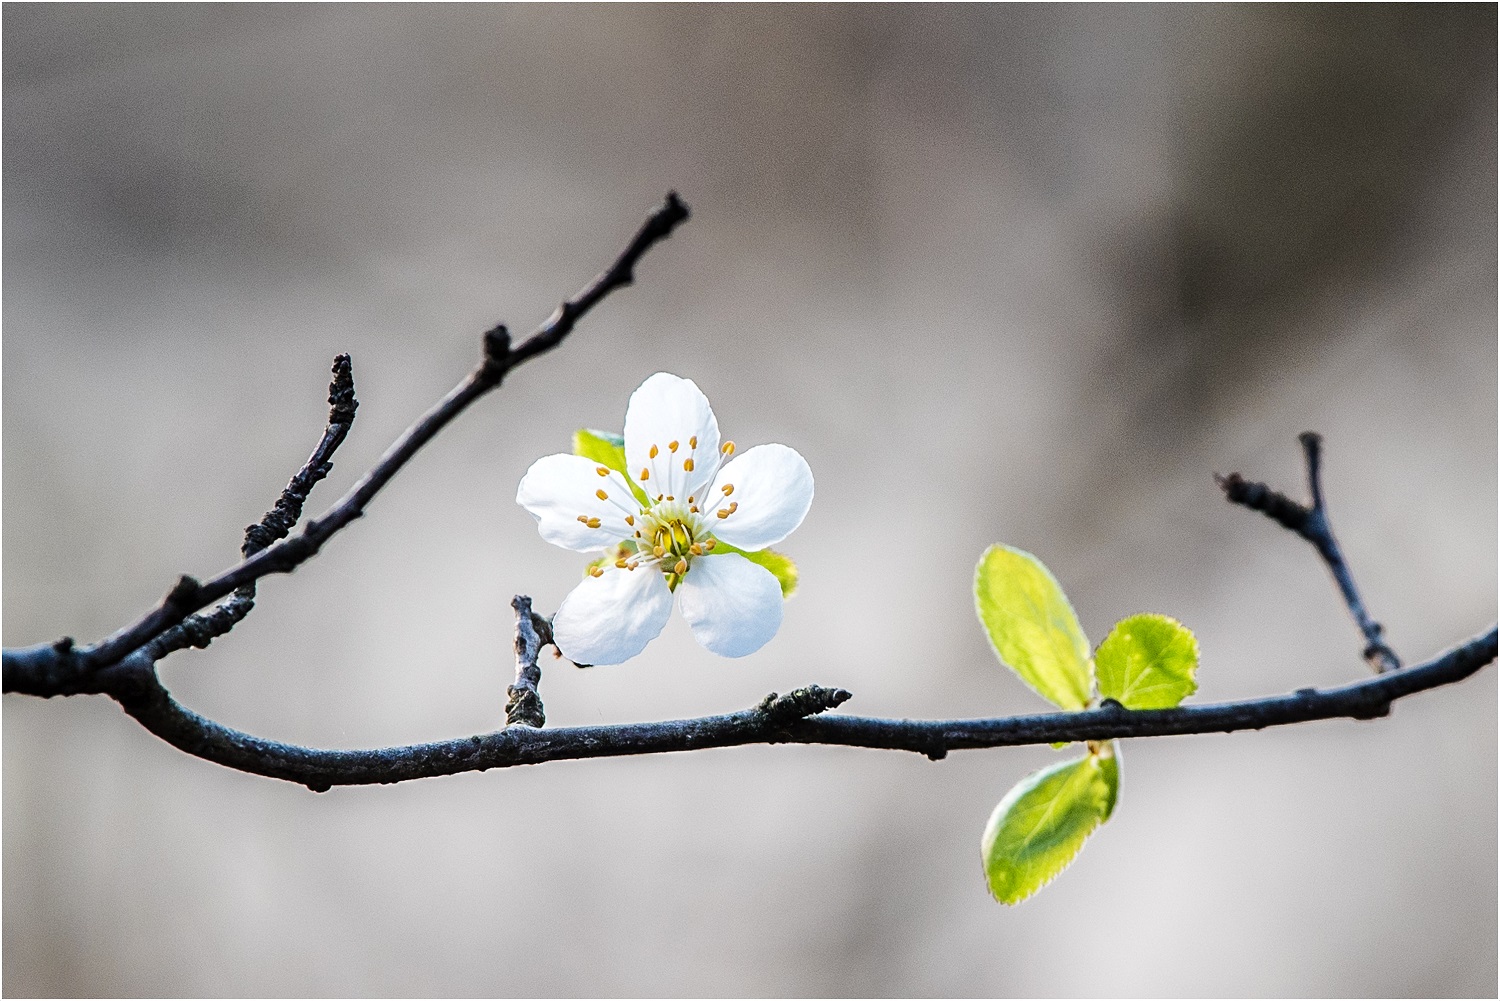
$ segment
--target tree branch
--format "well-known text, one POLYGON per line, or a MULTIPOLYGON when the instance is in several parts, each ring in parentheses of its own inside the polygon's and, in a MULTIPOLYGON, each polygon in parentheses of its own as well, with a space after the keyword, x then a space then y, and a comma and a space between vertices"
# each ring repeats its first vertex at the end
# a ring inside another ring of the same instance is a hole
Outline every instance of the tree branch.
POLYGON ((204 583, 183 576, 154 611, 95 645, 75 650, 71 639, 4 652, 4 691, 44 696, 95 693, 110 695, 147 730, 186 753, 239 770, 299 783, 321 792, 335 785, 383 783, 563 759, 658 753, 757 743, 816 743, 911 751, 939 760, 951 750, 1255 729, 1341 716, 1367 720, 1387 714, 1392 700, 1464 679, 1497 657, 1495 628, 1417 667, 1396 671, 1396 656, 1379 640, 1380 628, 1366 613, 1327 519, 1321 488, 1318 436, 1304 434, 1312 508, 1235 474, 1218 480, 1231 501, 1261 511, 1312 543, 1329 566, 1369 644, 1366 654, 1392 670, 1354 684, 1328 690, 1304 689, 1283 697, 1135 712, 1110 701, 1091 711, 971 720, 904 720, 820 715, 850 699, 848 691, 809 686, 735 713, 684 720, 542 730, 546 718, 539 694, 541 648, 551 642, 550 622, 533 611, 529 597, 516 596, 516 680, 508 689, 507 728, 458 740, 366 751, 322 750, 270 741, 222 726, 178 705, 156 675, 157 660, 186 645, 203 645, 232 628, 253 605, 255 581, 268 574, 290 572, 354 519, 416 451, 480 396, 499 385, 509 369, 559 345, 583 315, 613 290, 631 284, 638 259, 688 217, 688 210, 673 193, 647 220, 615 262, 572 300, 567 300, 520 346, 513 348, 502 324, 484 333, 482 359, 473 372, 401 436, 370 471, 328 513, 291 535, 309 491, 329 471, 332 454, 346 435, 356 407, 348 356, 335 359, 329 423, 321 443, 261 523, 247 529, 242 562, 204 583), (228 594, 233 596, 208 615, 192 614, 228 594))
POLYGON ((320 518, 308 522, 299 535, 282 539, 247 557, 240 563, 203 583, 184 575, 153 610, 95 645, 75 649, 71 639, 3 652, 3 691, 40 695, 71 694, 101 690, 91 677, 119 663, 203 607, 271 573, 288 573, 317 553, 327 540, 362 514, 371 500, 422 446, 477 399, 499 385, 509 370, 559 345, 581 318, 610 292, 633 283, 633 268, 647 250, 670 235, 690 214, 674 191, 648 218, 615 262, 573 299, 565 301, 524 343, 513 349, 505 325, 498 325, 483 335, 483 359, 468 376, 409 428, 351 490, 320 518))
POLYGON ((1493 629, 1418 666, 1326 690, 1307 688, 1287 695, 1174 709, 1133 711, 1120 708, 970 720, 917 720, 805 715, 838 705, 849 693, 815 687, 764 701, 755 708, 729 714, 663 722, 538 729, 521 725, 466 738, 374 750, 321 750, 269 741, 216 724, 177 704, 147 666, 119 676, 112 694, 143 727, 184 752, 235 769, 297 783, 322 792, 335 785, 386 783, 559 760, 672 752, 763 743, 825 744, 917 752, 938 760, 952 750, 1247 730, 1332 718, 1370 719, 1386 715, 1393 700, 1462 680, 1497 658, 1497 630, 1493 629))
POLYGON ((1383 627, 1369 615, 1355 585, 1351 571, 1334 536, 1325 506, 1321 478, 1321 436, 1310 431, 1298 436, 1304 450, 1310 492, 1314 504, 1309 508, 1260 482, 1247 480, 1238 473, 1214 477, 1230 502, 1259 511, 1313 545, 1329 568, 1356 623, 1367 642, 1362 655, 1378 672, 1392 671, 1401 668, 1399 657, 1382 639, 1383 627))

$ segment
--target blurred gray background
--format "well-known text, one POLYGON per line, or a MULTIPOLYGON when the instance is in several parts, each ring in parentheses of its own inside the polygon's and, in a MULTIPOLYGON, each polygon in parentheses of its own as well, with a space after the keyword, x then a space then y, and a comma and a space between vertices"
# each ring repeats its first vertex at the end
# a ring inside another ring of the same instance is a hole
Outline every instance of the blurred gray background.
MULTIPOLYGON (((818 477, 813 512, 785 545, 804 575, 778 638, 750 659, 723 661, 697 647, 680 618, 635 662, 586 672, 549 665, 541 689, 555 726, 724 712, 809 681, 850 688, 861 714, 963 717, 1040 711, 1044 704, 992 658, 971 609, 971 567, 998 540, 1038 553, 1066 586, 1091 637, 1142 609, 1181 617, 1202 641, 1201 702, 1365 677, 1360 638, 1310 547, 1220 498, 1210 474, 1234 470, 1303 493, 1298 431, 1325 433, 1331 513, 1369 603, 1403 657, 1416 662, 1496 619, 1496 13, 1494 7, 78 7, 4 7, 4 643, 100 638, 155 601, 179 572, 217 573, 319 436, 331 357, 353 354, 360 419, 308 513, 328 506, 412 419, 466 373, 491 322, 528 330, 599 270, 670 187, 690 202, 694 218, 556 352, 524 368, 423 452, 360 520, 293 576, 265 582, 256 612, 227 638, 164 664, 163 680, 191 708, 256 734, 319 746, 356 748, 464 735, 500 725, 514 592, 553 610, 582 572, 580 558, 544 544, 513 496, 524 469, 583 425, 619 429, 633 387, 662 368, 698 381, 736 442, 793 444, 818 477)), ((1047 747, 953 754, 947 761, 850 748, 760 747, 537 767, 319 794, 190 759, 148 735, 104 698, 4 699, 3 976, 7 994, 1034 995, 1491 995, 1497 992, 1496 671, 1398 704, 1390 719, 1128 743, 1120 810, 1061 879, 1017 909, 988 899, 977 844, 990 809, 1015 780, 1057 758, 1047 747)))

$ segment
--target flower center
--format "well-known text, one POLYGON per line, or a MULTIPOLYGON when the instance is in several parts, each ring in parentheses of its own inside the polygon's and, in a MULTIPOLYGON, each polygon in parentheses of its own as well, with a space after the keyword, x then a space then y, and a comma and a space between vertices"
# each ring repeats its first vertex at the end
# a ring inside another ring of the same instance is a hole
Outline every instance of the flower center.
POLYGON ((682 576, 687 573, 694 558, 701 556, 715 548, 716 542, 710 535, 695 504, 684 505, 679 502, 667 501, 657 503, 642 512, 642 524, 637 534, 639 550, 658 563, 673 589, 682 576))

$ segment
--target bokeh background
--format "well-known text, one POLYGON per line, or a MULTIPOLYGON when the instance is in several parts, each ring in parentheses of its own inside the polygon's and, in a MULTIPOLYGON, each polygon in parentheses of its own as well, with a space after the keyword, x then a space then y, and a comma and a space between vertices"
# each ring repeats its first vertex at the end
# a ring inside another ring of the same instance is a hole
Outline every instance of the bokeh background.
MULTIPOLYGON (((554 726, 726 712, 806 682, 849 687, 859 713, 940 717, 1037 712, 1043 704, 993 658, 971 611, 971 567, 995 540, 1037 552, 1066 586, 1091 637, 1136 610, 1166 611, 1195 628, 1204 651, 1199 701, 1251 696, 1362 678, 1359 637, 1310 547, 1220 498, 1210 474, 1235 470, 1302 492, 1298 431, 1323 431, 1334 522, 1372 609, 1409 662, 1482 631, 1497 613, 1496 14, 1494 7, 90 7, 7 4, 4 11, 4 643, 101 637, 156 600, 177 574, 218 572, 321 433, 330 358, 353 354, 360 419, 308 513, 328 506, 413 418, 466 372, 490 323, 528 330, 608 262, 652 205, 676 187, 695 214, 559 351, 525 367, 424 451, 357 523, 293 576, 266 581, 255 614, 211 649, 172 657, 163 680, 189 707, 253 733, 322 747, 376 746, 485 732, 501 723, 514 592, 553 610, 580 575, 580 559, 544 544, 512 497, 523 470, 583 426, 619 429, 629 392, 663 368, 698 381, 734 440, 795 445, 818 477, 813 512, 786 544, 804 575, 778 638, 750 659, 723 661, 699 649, 679 619, 633 663, 589 672, 548 665, 542 690, 554 726)), ((3 978, 7 994, 974 995, 1491 995, 1497 991, 1496 670, 1399 704, 1389 719, 1128 743, 1121 808, 1063 877, 1020 908, 994 905, 979 874, 978 836, 1001 794, 1056 753, 1044 747, 923 757, 848 748, 760 747, 538 767, 325 793, 231 772, 170 750, 101 698, 3 701, 3 978)))

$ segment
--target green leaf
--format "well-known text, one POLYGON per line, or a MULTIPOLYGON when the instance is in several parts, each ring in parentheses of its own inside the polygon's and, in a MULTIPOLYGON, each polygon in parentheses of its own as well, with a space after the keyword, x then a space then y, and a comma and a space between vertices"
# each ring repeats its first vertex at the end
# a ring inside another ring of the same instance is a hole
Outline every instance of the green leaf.
POLYGON ((748 552, 716 539, 714 553, 726 552, 739 554, 754 563, 770 571, 777 579, 781 587, 784 600, 789 598, 795 593, 799 580, 799 573, 792 559, 783 554, 767 549, 752 552, 748 552))
POLYGON ((573 434, 573 452, 620 473, 625 477, 637 499, 643 505, 649 502, 647 496, 634 481, 627 470, 623 439, 620 435, 589 429, 580 429, 573 434))
POLYGON ((1060 763, 1033 774, 1010 790, 991 815, 982 839, 983 864, 990 891, 998 901, 1008 904, 1020 903, 1058 875, 1072 862, 1091 833, 1110 816, 1118 791, 1118 765, 1110 750, 1060 763))
POLYGON ((1157 614, 1139 614, 1119 621, 1095 652, 1100 698, 1113 698, 1129 709, 1154 709, 1173 708, 1196 690, 1195 674, 1199 658, 1198 644, 1192 632, 1175 619, 1157 614))
POLYGON ((1081 710, 1088 705, 1092 687, 1092 671, 1088 644, 1072 608, 1057 581, 1041 562, 1028 553, 998 544, 986 550, 976 567, 975 588, 976 610, 998 657, 1035 691, 1065 710, 1081 710))

